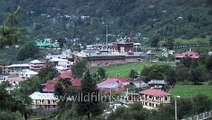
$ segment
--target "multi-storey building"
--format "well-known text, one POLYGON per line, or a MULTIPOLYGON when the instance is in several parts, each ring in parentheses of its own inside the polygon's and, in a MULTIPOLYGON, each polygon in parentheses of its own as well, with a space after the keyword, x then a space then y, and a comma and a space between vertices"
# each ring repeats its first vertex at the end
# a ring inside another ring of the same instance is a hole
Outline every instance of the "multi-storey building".
POLYGON ((147 89, 149 90, 145 90, 141 92, 140 93, 142 97, 142 101, 141 99, 144 108, 151 109, 156 109, 158 108, 160 104, 167 104, 171 103, 171 94, 165 92, 161 90, 151 89, 147 89))
POLYGON ((54 93, 45 93, 35 92, 29 96, 32 100, 32 102, 33 108, 37 108, 41 107, 46 108, 54 108, 56 107, 59 100, 57 97, 55 97, 54 93))
POLYGON ((5 73, 8 74, 12 74, 17 75, 21 74, 22 70, 27 69, 31 68, 30 67, 29 64, 11 64, 13 65, 6 66, 5 69, 5 73))
POLYGON ((38 60, 34 60, 30 62, 30 69, 34 71, 38 71, 43 67, 45 66, 45 62, 43 62, 38 60))

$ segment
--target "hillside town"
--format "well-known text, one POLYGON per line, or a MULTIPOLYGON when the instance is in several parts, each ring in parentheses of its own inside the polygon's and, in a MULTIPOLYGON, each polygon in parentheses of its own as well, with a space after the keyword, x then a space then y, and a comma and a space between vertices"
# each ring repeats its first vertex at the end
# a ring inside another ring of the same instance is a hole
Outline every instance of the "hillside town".
MULTIPOLYGON (((91 68, 105 67, 110 66, 127 64, 132 63, 141 63, 156 64, 161 62, 157 57, 154 50, 159 48, 146 48, 145 50, 137 52, 135 50, 142 47, 141 44, 135 43, 126 38, 117 39, 117 42, 110 43, 104 44, 97 44, 87 45, 86 48, 78 52, 76 51, 72 51, 69 49, 65 49, 57 47, 55 48, 45 42, 41 42, 47 44, 42 46, 40 42, 36 42, 37 47, 41 49, 56 49, 56 51, 61 51, 61 54, 53 54, 49 53, 44 57, 40 59, 35 59, 31 61, 20 64, 13 64, 5 66, 1 66, 2 72, 0 82, 8 81, 12 86, 7 87, 7 91, 10 92, 14 90, 19 88, 19 84, 30 79, 34 76, 38 75, 40 70, 45 68, 47 66, 52 66, 58 74, 53 78, 47 80, 39 85, 42 87, 39 91, 33 91, 29 96, 32 101, 31 109, 41 109, 49 114, 53 112, 58 108, 58 103, 64 99, 59 98, 62 96, 57 96, 55 92, 58 82, 62 79, 69 81, 71 86, 74 88, 80 88, 82 82, 80 81, 84 78, 74 75, 72 67, 80 60, 86 61, 86 67, 90 69, 91 68)), ((103 114, 106 120, 110 113, 115 112, 117 108, 124 107, 129 107, 129 105, 136 102, 140 102, 144 108, 151 110, 157 110, 162 104, 165 105, 166 104, 171 105, 172 99, 176 99, 177 96, 173 96, 170 91, 173 86, 171 82, 163 79, 153 78, 148 81, 143 79, 135 72, 136 75, 132 77, 123 77, 116 74, 116 76, 107 76, 100 78, 96 85, 97 88, 102 95, 108 95, 112 98, 111 94, 118 94, 121 96, 109 100, 109 106, 105 109, 103 114), (134 88, 130 90, 130 88, 134 88)), ((162 56, 165 54, 175 55, 173 61, 170 62, 175 66, 181 63, 185 59, 190 59, 193 61, 197 61, 201 57, 200 54, 190 49, 184 52, 180 53, 173 53, 173 49, 172 51, 163 50, 166 48, 161 48, 162 56)), ((67 100, 73 101, 74 95, 71 95, 67 100)), ((208 116, 212 115, 212 111, 210 111, 208 116)), ((64 87, 62 87, 64 90, 66 85, 64 83, 64 87)))
POLYGON ((212 0, 179 0, 175 1, 165 0, 63 0, 0 0, 0 120, 212 120, 212 18, 212 0))

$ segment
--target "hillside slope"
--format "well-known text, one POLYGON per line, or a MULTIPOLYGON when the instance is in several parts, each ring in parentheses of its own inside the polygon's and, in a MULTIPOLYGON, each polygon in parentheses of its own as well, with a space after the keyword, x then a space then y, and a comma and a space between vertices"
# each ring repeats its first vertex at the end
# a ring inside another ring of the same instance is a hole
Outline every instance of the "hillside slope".
POLYGON ((55 39, 66 37, 70 39, 77 38, 86 43, 96 42, 104 40, 105 28, 105 24, 109 25, 109 33, 110 33, 116 36, 114 37, 109 36, 111 41, 120 36, 125 36, 125 35, 134 37, 137 41, 141 40, 142 36, 152 36, 152 34, 158 33, 163 38, 180 38, 178 37, 190 38, 199 36, 210 35, 212 31, 212 0, 6 0, 0 3, 0 20, 2 20, 5 11, 10 11, 19 5, 23 8, 20 25, 28 26, 31 30, 31 35, 35 38, 51 37, 55 39))

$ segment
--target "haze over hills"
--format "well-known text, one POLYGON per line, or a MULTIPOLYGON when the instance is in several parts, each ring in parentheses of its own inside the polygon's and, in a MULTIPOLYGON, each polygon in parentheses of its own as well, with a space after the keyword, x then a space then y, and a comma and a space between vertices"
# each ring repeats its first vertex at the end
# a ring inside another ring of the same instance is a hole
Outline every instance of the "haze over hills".
POLYGON ((211 35, 212 27, 212 0, 139 0, 70 0, 8 0, 0 3, 0 20, 2 20, 5 13, 6 12, 13 10, 19 5, 23 8, 19 23, 23 26, 27 26, 31 31, 31 35, 35 38, 41 38, 50 37, 56 39, 66 37, 70 39, 77 38, 86 43, 91 43, 100 41, 104 41, 105 33, 105 25, 109 26, 110 40, 115 40, 119 36, 132 36, 139 41, 144 36, 151 36, 154 34, 159 34, 163 38, 177 38, 181 37, 188 38, 211 35))

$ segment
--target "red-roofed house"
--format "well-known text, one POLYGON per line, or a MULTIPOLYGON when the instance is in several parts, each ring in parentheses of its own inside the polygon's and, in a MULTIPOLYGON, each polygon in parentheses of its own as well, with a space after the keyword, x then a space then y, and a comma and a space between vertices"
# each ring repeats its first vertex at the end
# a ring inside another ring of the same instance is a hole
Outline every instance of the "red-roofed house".
MULTIPOLYGON (((56 78, 52 79, 54 80, 49 80, 44 84, 42 85, 44 86, 42 90, 44 91, 42 92, 53 93, 54 91, 54 87, 58 79, 56 78)), ((81 80, 78 78, 71 80, 72 86, 75 87, 79 87, 81 84, 81 80)))
POLYGON ((43 90, 42 88, 43 92, 47 92, 52 93, 54 92, 54 87, 56 83, 59 78, 70 79, 70 80, 72 84, 72 86, 77 87, 79 87, 81 84, 81 80, 79 78, 73 79, 72 75, 72 71, 71 70, 67 70, 63 71, 60 71, 59 76, 59 77, 52 79, 54 80, 49 80, 45 82, 47 83, 43 84, 43 90))
POLYGON ((78 78, 74 79, 70 82, 72 82, 72 86, 75 87, 79 87, 81 84, 81 80, 78 78))
POLYGON ((142 103, 144 108, 151 109, 156 109, 160 106, 159 105, 163 103, 164 104, 172 103, 171 102, 171 94, 165 92, 161 90, 155 89, 148 89, 146 90, 145 90, 141 92, 140 93, 142 97, 142 103))
POLYGON ((42 90, 44 91, 42 92, 46 92, 50 93, 54 92, 54 86, 56 82, 56 79, 52 79, 54 80, 50 80, 46 81, 46 83, 42 85, 44 86, 42 90))
POLYGON ((59 73, 59 77, 64 78, 70 78, 71 80, 72 76, 72 71, 70 70, 65 70, 67 71, 62 71, 59 73))
POLYGON ((119 77, 110 77, 108 78, 104 81, 98 84, 97 85, 98 88, 105 93, 109 92, 110 91, 119 92, 124 90, 124 86, 129 84, 128 80, 127 78, 119 77))
POLYGON ((180 54, 176 54, 175 57, 176 62, 178 62, 182 59, 185 58, 198 59, 199 58, 199 54, 198 53, 191 50, 184 52, 180 54))
POLYGON ((7 78, 7 80, 10 84, 14 85, 18 85, 20 82, 24 80, 25 79, 23 79, 20 77, 16 77, 14 78, 7 78))

